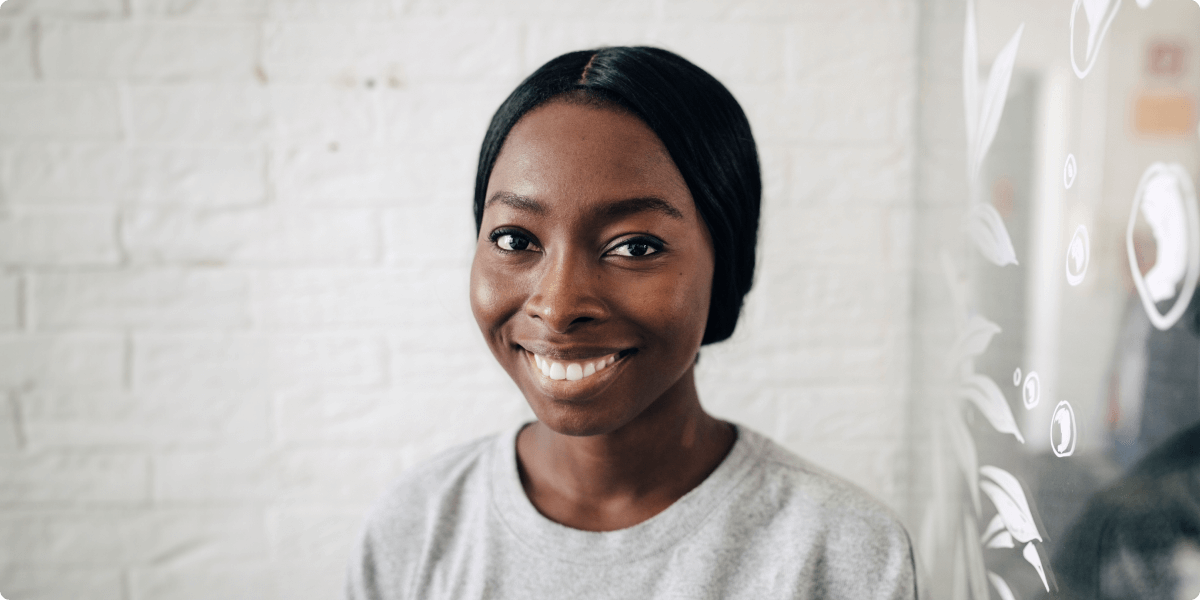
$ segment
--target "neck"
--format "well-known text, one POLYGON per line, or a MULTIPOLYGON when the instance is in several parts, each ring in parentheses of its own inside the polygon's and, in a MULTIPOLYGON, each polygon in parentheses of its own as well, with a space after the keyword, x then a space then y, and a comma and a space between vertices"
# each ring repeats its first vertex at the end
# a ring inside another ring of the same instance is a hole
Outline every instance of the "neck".
POLYGON ((530 500, 543 515, 566 526, 591 531, 608 531, 632 526, 657 514, 701 483, 721 462, 732 446, 734 439, 732 427, 703 412, 695 389, 693 372, 690 368, 676 385, 630 422, 611 432, 589 436, 570 436, 557 433, 540 422, 535 422, 518 435, 517 448, 522 483, 530 500))

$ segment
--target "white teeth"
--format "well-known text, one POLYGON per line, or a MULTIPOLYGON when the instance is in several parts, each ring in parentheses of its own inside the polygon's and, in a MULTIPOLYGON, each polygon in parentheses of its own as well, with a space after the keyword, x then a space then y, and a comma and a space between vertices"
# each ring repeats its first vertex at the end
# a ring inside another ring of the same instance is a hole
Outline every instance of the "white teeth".
POLYGON ((578 363, 570 363, 566 369, 566 376, 569 381, 576 381, 582 379, 583 375, 583 370, 578 363))
POLYGON ((535 365, 542 373, 546 377, 553 380, 562 380, 577 381, 590 376, 612 364, 617 360, 617 354, 613 354, 606 357, 597 359, 593 362, 575 363, 565 363, 555 362, 539 355, 534 354, 535 365))

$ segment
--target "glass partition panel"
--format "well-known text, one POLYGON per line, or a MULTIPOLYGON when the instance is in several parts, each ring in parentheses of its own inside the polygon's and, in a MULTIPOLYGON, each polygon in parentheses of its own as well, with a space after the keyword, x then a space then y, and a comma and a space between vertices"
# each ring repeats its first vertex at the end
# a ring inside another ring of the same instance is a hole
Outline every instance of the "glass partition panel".
POLYGON ((910 524, 922 567, 925 597, 935 598, 1200 598, 1200 298, 1200 225, 1195 186, 1200 167, 1196 96, 1200 89, 1200 5, 1192 0, 930 0, 923 4, 917 239, 915 401, 910 524))

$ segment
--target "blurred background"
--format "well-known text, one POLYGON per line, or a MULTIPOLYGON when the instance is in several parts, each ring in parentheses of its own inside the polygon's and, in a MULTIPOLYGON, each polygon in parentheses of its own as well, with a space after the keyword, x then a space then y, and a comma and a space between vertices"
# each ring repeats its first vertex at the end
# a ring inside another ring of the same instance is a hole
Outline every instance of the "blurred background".
POLYGON ((764 184, 759 271, 739 328, 730 341, 705 349, 698 370, 701 399, 712 413, 755 429, 880 498, 903 518, 917 547, 924 586, 934 598, 1067 596, 1070 565, 1053 558, 1088 502, 1200 415, 1200 352, 1190 290, 1200 273, 1200 234, 1191 182, 1199 168, 1194 96, 1200 87, 1200 8, 1193 0, 688 0, 582 2, 541 0, 9 0, 0 6, 0 594, 9 599, 337 598, 351 544, 372 501, 404 469, 450 446, 533 419, 521 395, 488 353, 469 311, 466 282, 475 239, 470 206, 479 143, 493 111, 523 76, 562 52, 601 45, 650 44, 676 51, 721 79, 746 109, 759 144, 764 184))

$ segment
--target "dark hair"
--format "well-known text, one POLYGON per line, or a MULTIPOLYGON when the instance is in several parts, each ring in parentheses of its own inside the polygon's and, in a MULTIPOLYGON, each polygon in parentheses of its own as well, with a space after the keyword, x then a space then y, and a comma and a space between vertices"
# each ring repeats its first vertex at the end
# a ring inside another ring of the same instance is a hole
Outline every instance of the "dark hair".
POLYGON ((661 140, 686 183, 716 249, 709 313, 702 345, 726 340, 733 333, 745 296, 753 282, 761 192, 761 180, 756 148, 747 117, 730 92, 711 75, 675 53, 652 47, 612 47, 566 53, 546 63, 517 86, 493 116, 481 147, 475 188, 474 211, 477 233, 481 227, 487 183, 510 129, 527 113, 550 100, 561 96, 626 110, 641 119, 661 140))

